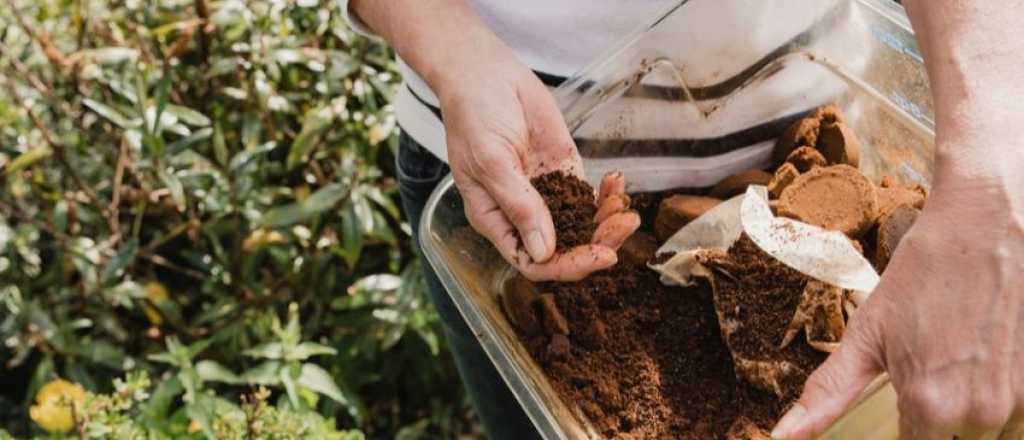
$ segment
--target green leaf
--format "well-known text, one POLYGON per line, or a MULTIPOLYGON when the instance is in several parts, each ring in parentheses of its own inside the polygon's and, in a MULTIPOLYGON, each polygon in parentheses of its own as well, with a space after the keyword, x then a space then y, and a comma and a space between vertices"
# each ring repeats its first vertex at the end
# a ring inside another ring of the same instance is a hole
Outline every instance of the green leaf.
POLYGON ((262 363, 244 372, 240 377, 240 381, 250 384, 255 384, 273 386, 280 384, 280 378, 279 371, 282 366, 281 362, 274 360, 270 360, 262 363))
POLYGON ((384 209, 391 218, 398 219, 402 217, 397 206, 392 199, 384 195, 384 194, 379 186, 371 186, 369 185, 365 187, 364 194, 371 200, 384 209))
POLYGON ((204 339, 194 342, 187 347, 187 356, 190 358, 194 357, 199 354, 206 350, 214 341, 211 337, 207 339, 204 339))
POLYGON ((105 47, 80 52, 100 64, 113 64, 134 59, 138 57, 139 53, 136 49, 125 47, 105 47))
POLYGON ((53 151, 47 146, 39 146, 30 149, 20 155, 9 163, 7 164, 5 173, 12 174, 31 166, 51 156, 53 151))
POLYGON ((204 434, 208 439, 213 440, 217 438, 216 434, 212 426, 212 421, 217 417, 214 398, 201 393, 194 396, 195 401, 186 405, 185 408, 186 413, 190 419, 197 422, 200 426, 204 434))
POLYGON ((357 217, 350 204, 342 213, 341 246, 336 251, 346 262, 349 267, 354 267, 358 261, 362 252, 363 241, 363 237, 357 217))
POLYGON ((177 365, 178 361, 176 357, 169 353, 158 353, 156 354, 151 354, 147 356, 147 359, 154 362, 163 363, 173 365, 177 365))
POLYGON ((315 148, 319 142, 321 134, 330 126, 333 116, 329 108, 323 107, 310 110, 305 114, 301 130, 292 144, 287 160, 287 167, 289 170, 293 169, 301 163, 308 160, 309 155, 315 148))
POLYGON ((293 408, 297 409, 301 408, 296 383, 296 378, 299 377, 300 371, 298 371, 297 365, 290 365, 280 369, 279 371, 279 375, 281 382, 284 386, 293 408))
POLYGON ((194 126, 198 126, 205 127, 211 125, 211 120, 203 114, 195 110, 186 107, 173 104, 167 104, 166 112, 175 116, 187 124, 194 126))
POLYGON ((157 104, 153 124, 154 126, 152 132, 159 134, 162 121, 164 112, 168 104, 168 100, 170 88, 170 80, 171 76, 169 74, 165 74, 160 81, 157 88, 157 104))
POLYGON ((131 120, 112 107, 97 101, 87 98, 83 99, 83 104, 101 116, 107 119, 116 125, 125 129, 138 128, 141 124, 141 120, 131 120))
POLYGON ((233 156, 229 165, 229 169, 233 172, 238 172, 257 156, 267 153, 275 149, 277 145, 277 143, 273 141, 269 141, 252 150, 241 151, 233 156))
POLYGON ((353 192, 354 196, 352 198, 351 202, 353 210, 352 212, 358 222, 361 231, 364 235, 371 234, 374 228, 374 220, 373 211, 367 199, 362 194, 363 191, 353 192))
POLYGON ((168 154, 174 155, 197 143, 205 140, 211 137, 214 133, 214 129, 209 127, 195 131, 195 132, 172 143, 166 149, 168 154))
POLYGON ((311 342, 302 342, 295 347, 289 354, 290 360, 304 360, 310 357, 324 354, 333 355, 338 353, 334 348, 317 343, 311 342))
POLYGON ((146 291, 144 287, 133 281, 125 281, 103 290, 103 295, 109 303, 117 306, 129 308, 133 307, 133 300, 146 298, 146 291))
POLYGON ((228 164, 228 158, 229 154, 220 123, 216 123, 213 128, 214 132, 213 140, 214 154, 217 162, 223 166, 228 164))
POLYGON ((237 384, 243 382, 238 376, 222 365, 212 360, 202 360, 196 363, 195 367, 199 377, 205 381, 219 382, 231 384, 237 384))
POLYGON ((69 351, 77 354, 88 360, 92 363, 103 365, 112 369, 120 369, 124 366, 125 354, 123 349, 103 340, 83 340, 82 344, 72 347, 69 351))
POLYGON ((326 51, 330 63, 330 67, 328 71, 328 77, 335 81, 340 80, 358 71, 360 66, 360 62, 347 53, 342 51, 326 51))
POLYGON ((265 343, 244 351, 243 354, 250 357, 269 359, 283 359, 283 346, 278 342, 268 342, 270 343, 265 343))
POLYGON ((101 282, 107 284, 123 274, 124 269, 134 262, 138 249, 138 242, 134 239, 130 239, 122 244, 120 249, 105 265, 101 274, 101 282))
POLYGON ((170 408, 176 397, 182 393, 183 389, 179 380, 172 375, 169 379, 163 381, 155 388, 150 397, 142 406, 142 413, 151 420, 160 420, 165 419, 170 408))
POLYGON ((330 398, 343 405, 350 405, 349 400, 344 395, 329 373, 318 365, 310 363, 303 363, 297 382, 301 385, 311 389, 330 398))
POLYGON ((317 190, 304 201, 273 208, 264 215, 260 223, 261 227, 272 228, 287 226, 304 221, 309 218, 333 207, 348 194, 346 187, 340 183, 334 183, 317 190))
POLYGON ((157 173, 160 179, 169 191, 174 202, 179 212, 184 212, 186 207, 186 200, 183 186, 180 180, 172 173, 163 168, 160 168, 157 173))

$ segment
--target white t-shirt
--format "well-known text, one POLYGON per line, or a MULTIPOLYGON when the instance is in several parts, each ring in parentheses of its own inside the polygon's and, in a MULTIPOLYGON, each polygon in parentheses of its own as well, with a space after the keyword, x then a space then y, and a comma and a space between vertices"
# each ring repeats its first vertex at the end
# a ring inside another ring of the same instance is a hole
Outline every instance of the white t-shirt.
MULTIPOLYGON (((468 0, 472 7, 497 35, 510 46, 525 64, 536 72, 549 87, 574 74, 623 37, 679 0, 468 0)), ((399 69, 406 83, 395 98, 396 117, 403 130, 441 159, 447 161, 444 128, 437 114, 438 101, 435 95, 421 78, 405 63, 399 60, 399 69)), ((350 22, 358 32, 369 34, 368 29, 350 14, 350 22)), ((348 0, 340 0, 344 11, 348 11, 348 0)))
MULTIPOLYGON (((603 117, 591 116, 572 132, 585 159, 588 178, 595 180, 606 171, 623 170, 635 190, 709 186, 736 172, 769 166, 774 136, 804 112, 835 100, 846 86, 839 77, 811 62, 786 64, 786 69, 767 69, 772 61, 814 34, 816 25, 857 26, 855 14, 841 15, 839 21, 821 20, 842 8, 841 1, 789 0, 782 2, 718 1, 689 1, 684 14, 676 13, 661 21, 662 14, 680 5, 682 0, 467 0, 482 18, 550 88, 596 60, 634 32, 659 20, 658 25, 647 30, 643 40, 656 46, 651 55, 668 61, 673 68, 653 68, 635 89, 601 107, 603 117), (692 90, 695 103, 683 98, 680 80, 692 90), (700 116, 707 108, 715 108, 714 116, 700 116), (767 75, 750 83, 752 75, 767 75)), ((403 130, 441 159, 447 160, 444 130, 436 97, 418 75, 399 59, 400 68, 406 82, 395 99, 396 117, 403 130)), ((844 66, 856 72, 869 55, 854 48, 841 48, 844 66)), ((627 57, 639 70, 646 61, 627 57)), ((358 31, 367 32, 358 22, 350 20, 358 31)))

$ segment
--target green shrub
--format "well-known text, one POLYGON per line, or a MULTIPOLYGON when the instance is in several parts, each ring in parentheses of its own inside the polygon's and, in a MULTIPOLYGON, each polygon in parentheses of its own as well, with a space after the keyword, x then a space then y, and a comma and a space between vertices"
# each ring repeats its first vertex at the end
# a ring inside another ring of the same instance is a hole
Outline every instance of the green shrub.
POLYGON ((0 244, 0 427, 18 436, 43 434, 27 415, 39 388, 58 377, 83 386, 94 400, 115 399, 122 387, 151 380, 152 403, 129 402, 101 412, 88 423, 176 437, 184 425, 201 424, 198 433, 230 438, 253 413, 281 421, 266 431, 299 425, 332 432, 335 426, 359 429, 371 437, 452 437, 475 429, 442 340, 438 319, 425 300, 421 273, 409 244, 409 226, 399 214, 393 168, 396 125, 388 100, 399 84, 389 49, 347 30, 335 2, 311 0, 250 1, 234 0, 5 0, 0 5, 0 244))

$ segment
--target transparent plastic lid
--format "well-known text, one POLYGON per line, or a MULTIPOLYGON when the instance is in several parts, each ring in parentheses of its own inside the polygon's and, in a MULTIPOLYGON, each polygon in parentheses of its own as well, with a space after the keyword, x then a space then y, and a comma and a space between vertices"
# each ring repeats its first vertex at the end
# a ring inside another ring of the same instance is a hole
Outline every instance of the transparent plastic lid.
MULTIPOLYGON (((898 181, 929 186, 933 171, 934 123, 927 79, 912 31, 902 8, 889 0, 788 0, 784 2, 753 2, 741 0, 681 0, 561 86, 555 94, 579 147, 592 183, 608 170, 623 169, 631 192, 710 186, 736 172, 770 165, 769 154, 776 137, 793 121, 819 105, 837 103, 862 144, 860 169, 875 180, 886 174, 898 181)), ((544 438, 599 438, 579 409, 560 398, 502 315, 498 301, 499 287, 510 271, 497 252, 468 226, 458 193, 449 177, 429 200, 420 229, 424 253, 484 348, 544 438)), ((896 438, 895 394, 881 377, 860 402, 824 438, 896 438)))

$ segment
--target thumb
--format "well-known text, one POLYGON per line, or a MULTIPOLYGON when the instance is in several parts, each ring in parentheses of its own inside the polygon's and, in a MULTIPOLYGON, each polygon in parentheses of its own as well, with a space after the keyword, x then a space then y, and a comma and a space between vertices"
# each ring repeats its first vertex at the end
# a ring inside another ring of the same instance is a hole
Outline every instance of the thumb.
POLYGON ((800 440, 813 438, 821 433, 834 423, 855 400, 860 397, 863 391, 883 370, 879 359, 881 343, 867 310, 862 310, 855 314, 839 347, 809 378, 805 384, 803 392, 799 400, 779 421, 771 434, 772 439, 800 440))

